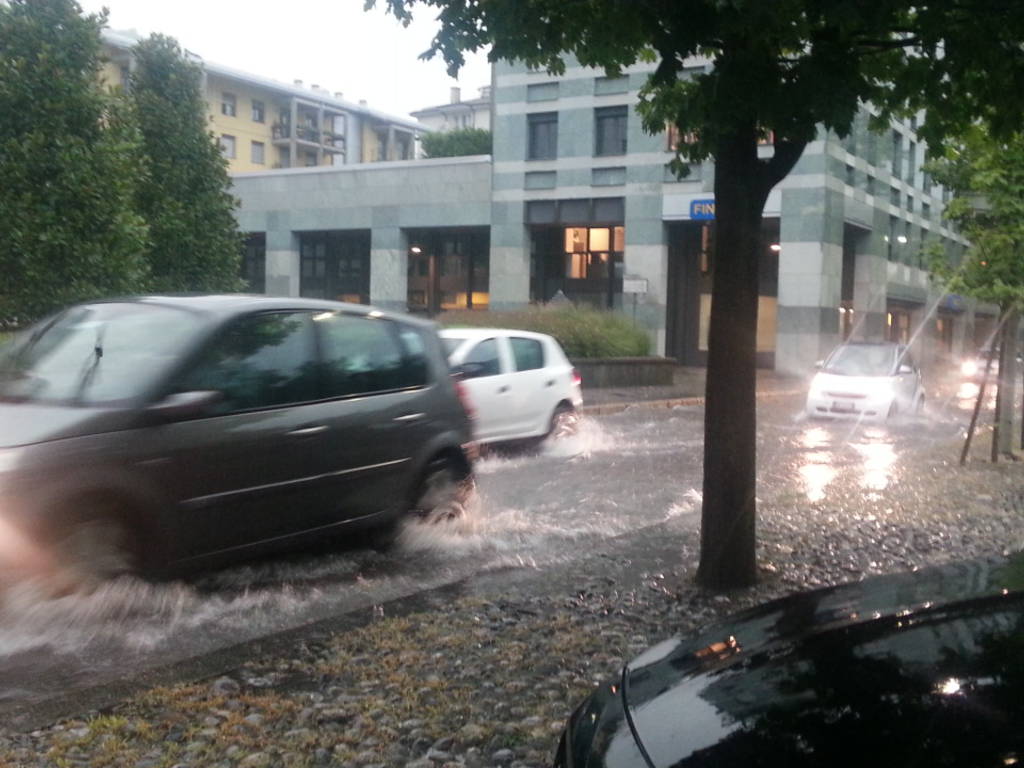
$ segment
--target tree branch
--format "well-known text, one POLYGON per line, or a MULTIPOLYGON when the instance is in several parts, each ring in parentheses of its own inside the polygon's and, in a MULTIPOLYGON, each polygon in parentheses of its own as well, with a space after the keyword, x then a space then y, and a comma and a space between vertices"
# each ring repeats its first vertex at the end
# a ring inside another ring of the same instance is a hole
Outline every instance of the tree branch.
POLYGON ((760 180, 769 190, 787 176, 801 156, 807 142, 799 141, 776 141, 774 148, 774 153, 772 157, 762 161, 760 167, 760 180))

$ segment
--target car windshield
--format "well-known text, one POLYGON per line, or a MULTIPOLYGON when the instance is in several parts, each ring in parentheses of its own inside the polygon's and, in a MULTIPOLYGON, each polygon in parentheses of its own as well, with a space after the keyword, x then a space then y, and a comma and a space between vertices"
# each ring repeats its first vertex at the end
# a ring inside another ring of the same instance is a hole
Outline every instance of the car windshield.
POLYGON ((857 376, 887 376, 892 374, 895 360, 895 347, 888 345, 846 345, 838 348, 829 356, 823 368, 825 372, 838 375, 857 376))
POLYGON ((443 336, 442 341, 446 357, 450 357, 467 339, 462 338, 444 337, 443 336))
POLYGON ((199 316, 186 310, 136 303, 105 303, 73 307, 25 332, 0 351, 0 400, 10 401, 86 405, 107 404, 136 398, 175 362, 202 322, 199 316))

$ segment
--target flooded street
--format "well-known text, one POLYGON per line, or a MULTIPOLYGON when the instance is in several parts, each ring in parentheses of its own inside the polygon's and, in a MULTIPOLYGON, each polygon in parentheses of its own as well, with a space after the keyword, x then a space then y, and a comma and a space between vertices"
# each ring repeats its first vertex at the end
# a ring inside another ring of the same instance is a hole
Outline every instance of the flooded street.
MULTIPOLYGON (((603 542, 660 524, 667 534, 696 542, 699 528, 702 408, 682 407, 662 410, 631 409, 619 414, 584 419, 580 434, 531 454, 491 455, 478 464, 478 494, 464 518, 434 525, 406 524, 393 548, 381 552, 360 545, 259 561, 177 582, 150 584, 123 577, 90 593, 47 598, 30 584, 13 585, 0 594, 0 713, 100 684, 292 628, 483 574, 525 569, 538 570, 587 555, 603 542)), ((906 418, 888 426, 805 421, 800 397, 779 398, 760 403, 760 499, 768 504, 826 502, 845 506, 880 497, 899 486, 916 453, 953 440, 962 432, 970 412, 955 396, 930 403, 924 415, 906 418)))

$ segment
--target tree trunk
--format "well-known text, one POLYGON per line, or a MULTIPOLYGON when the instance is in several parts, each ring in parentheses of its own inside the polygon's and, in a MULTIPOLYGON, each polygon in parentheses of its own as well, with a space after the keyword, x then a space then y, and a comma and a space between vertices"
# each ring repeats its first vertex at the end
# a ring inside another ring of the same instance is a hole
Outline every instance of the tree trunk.
POLYGON ((992 460, 996 462, 1000 455, 1013 456, 1015 434, 1014 425, 1014 418, 1016 378, 1017 334, 1018 316, 1016 312, 1011 312, 1002 328, 1000 336, 1000 358, 996 410, 996 423, 993 438, 992 460))
POLYGON ((756 337, 758 298, 758 266, 761 216, 770 186, 760 183, 755 128, 752 123, 747 131, 734 133, 720 142, 715 171, 716 228, 706 385, 701 551, 698 580, 705 587, 720 589, 750 586, 756 582, 755 533, 756 447, 756 337))

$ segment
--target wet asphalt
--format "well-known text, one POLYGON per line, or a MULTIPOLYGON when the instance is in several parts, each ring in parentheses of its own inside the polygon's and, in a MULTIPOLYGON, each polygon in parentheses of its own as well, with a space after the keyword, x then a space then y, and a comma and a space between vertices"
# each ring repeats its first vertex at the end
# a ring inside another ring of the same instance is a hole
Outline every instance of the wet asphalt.
MULTIPOLYGON (((27 583, 0 592, 0 717, 76 692, 121 680, 142 679, 166 665, 230 651, 234 646, 357 612, 372 612, 375 606, 448 585, 499 584, 508 575, 539 572, 584 557, 606 542, 643 542, 645 530, 696 544, 699 534, 702 408, 689 406, 655 410, 633 408, 618 414, 585 418, 579 434, 536 452, 489 455, 477 467, 478 495, 463 518, 435 525, 407 524, 394 547, 381 552, 359 544, 247 563, 183 581, 151 584, 124 577, 90 593, 47 598, 27 583)), ((925 414, 884 426, 808 421, 801 416, 802 397, 776 397, 759 404, 760 498, 795 496, 810 502, 834 498, 849 506, 887 492, 907 473, 919 471, 922 458, 935 444, 954 443, 969 418, 967 392, 953 392, 932 402, 925 414)))

